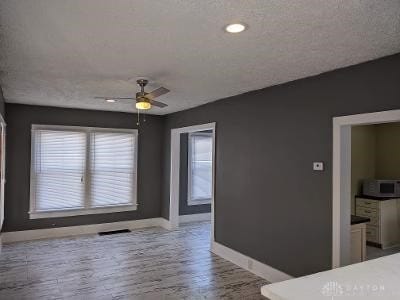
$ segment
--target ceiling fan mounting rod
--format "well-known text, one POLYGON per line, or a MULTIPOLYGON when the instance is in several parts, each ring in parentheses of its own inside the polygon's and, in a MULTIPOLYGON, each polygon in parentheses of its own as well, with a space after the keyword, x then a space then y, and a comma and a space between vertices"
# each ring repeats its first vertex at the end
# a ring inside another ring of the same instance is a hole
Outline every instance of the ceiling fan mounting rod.
POLYGON ((140 87, 141 88, 141 92, 140 92, 143 97, 145 94, 144 87, 148 84, 148 80, 146 79, 139 79, 138 78, 137 83, 140 87))

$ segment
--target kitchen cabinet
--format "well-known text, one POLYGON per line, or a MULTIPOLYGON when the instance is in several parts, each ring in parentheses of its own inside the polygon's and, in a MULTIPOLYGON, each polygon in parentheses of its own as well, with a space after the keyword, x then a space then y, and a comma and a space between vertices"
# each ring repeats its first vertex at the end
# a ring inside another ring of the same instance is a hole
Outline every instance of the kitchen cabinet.
POLYGON ((358 263, 366 260, 366 223, 370 221, 370 219, 365 217, 353 216, 352 214, 351 219, 351 263, 358 263))
POLYGON ((400 244, 400 220, 399 216, 400 200, 399 198, 377 198, 373 197, 357 196, 356 199, 356 215, 369 218, 370 222, 367 223, 366 230, 366 238, 368 242, 380 247, 383 249, 398 245, 400 244))

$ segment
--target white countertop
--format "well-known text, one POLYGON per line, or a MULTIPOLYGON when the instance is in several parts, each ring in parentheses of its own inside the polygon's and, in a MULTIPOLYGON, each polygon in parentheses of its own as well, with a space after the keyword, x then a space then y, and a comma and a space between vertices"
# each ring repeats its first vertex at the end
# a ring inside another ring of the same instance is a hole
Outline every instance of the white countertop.
POLYGON ((293 279, 264 286, 261 289, 262 295, 271 300, 330 300, 335 299, 339 300, 346 299, 376 299, 383 300, 400 299, 400 253, 348 266, 293 279))

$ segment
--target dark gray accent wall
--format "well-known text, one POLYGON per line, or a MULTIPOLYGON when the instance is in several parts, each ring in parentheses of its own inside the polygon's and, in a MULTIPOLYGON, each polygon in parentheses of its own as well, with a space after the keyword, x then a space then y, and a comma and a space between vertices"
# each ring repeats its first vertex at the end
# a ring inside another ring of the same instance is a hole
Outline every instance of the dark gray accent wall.
POLYGON ((3 95, 2 89, 0 85, 0 113, 3 117, 5 120, 5 101, 3 95))
POLYGON ((31 131, 31 124, 66 125, 117 128, 137 128, 135 114, 60 108, 10 104, 6 104, 7 118, 6 181, 5 208, 5 222, 2 231, 14 231, 65 226, 91 224, 159 217, 160 215, 161 180, 164 118, 159 116, 147 116, 146 122, 141 124, 139 129, 138 170, 138 201, 139 205, 137 211, 68 217, 30 220, 28 215, 29 207, 31 131))
POLYGON ((291 275, 300 276, 331 268, 332 224, 332 118, 338 116, 395 109, 400 109, 400 54, 281 85, 247 93, 167 116, 165 132, 166 150, 164 154, 164 191, 162 215, 168 219, 169 201, 170 129, 216 121, 216 169, 215 212, 216 216, 215 237, 218 242, 291 275), (312 161, 324 161, 326 167, 324 172, 313 172, 312 161))
POLYGON ((187 202, 188 198, 188 133, 184 133, 180 135, 180 172, 179 187, 180 191, 179 198, 179 215, 186 215, 203 213, 207 213, 211 212, 211 204, 195 205, 191 205, 189 206, 187 202))

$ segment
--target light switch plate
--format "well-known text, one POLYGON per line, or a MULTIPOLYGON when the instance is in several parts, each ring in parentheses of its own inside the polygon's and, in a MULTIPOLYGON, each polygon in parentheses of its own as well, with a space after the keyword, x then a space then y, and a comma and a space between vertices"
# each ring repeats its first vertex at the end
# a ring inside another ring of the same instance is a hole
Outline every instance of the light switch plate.
POLYGON ((324 166, 323 162, 313 162, 313 170, 316 171, 322 171, 324 170, 324 166))

